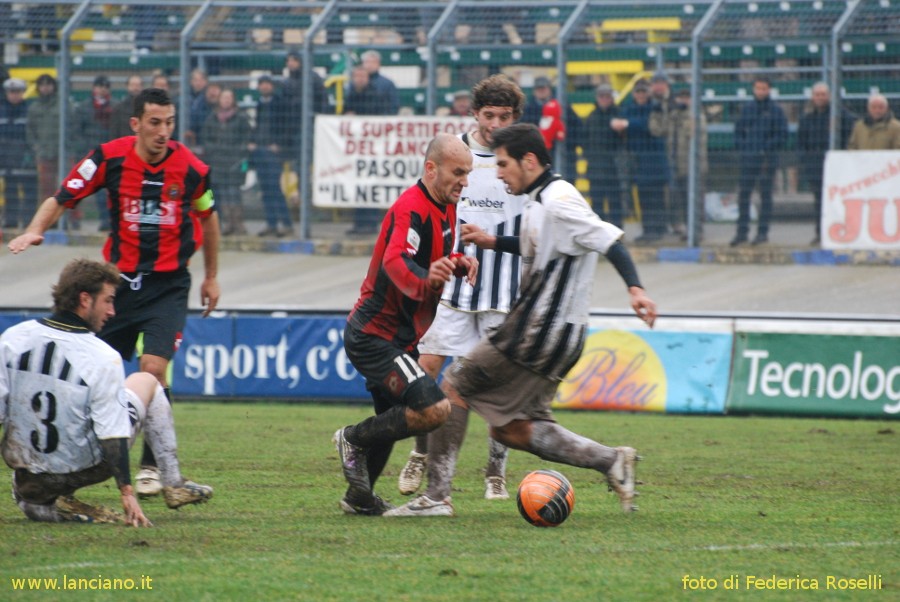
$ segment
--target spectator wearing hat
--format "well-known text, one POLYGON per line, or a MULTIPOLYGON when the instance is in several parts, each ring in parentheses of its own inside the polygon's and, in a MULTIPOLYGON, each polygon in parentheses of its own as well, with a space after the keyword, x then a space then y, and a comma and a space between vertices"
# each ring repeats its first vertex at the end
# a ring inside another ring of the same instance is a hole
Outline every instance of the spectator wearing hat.
POLYGON ((37 199, 44 199, 54 195, 58 186, 60 114, 60 105, 58 91, 58 84, 55 78, 46 73, 39 76, 36 82, 38 96, 29 105, 27 116, 27 140, 35 158, 38 179, 37 188, 37 199))
MULTIPOLYGON (((110 140, 111 136, 113 101, 111 93, 111 84, 109 78, 104 75, 98 75, 93 81, 91 96, 76 106, 72 119, 70 138, 75 155, 79 158, 84 156, 97 146, 110 140)), ((100 231, 108 231, 110 226, 109 221, 109 210, 107 206, 107 194, 105 190, 98 192, 95 196, 98 212, 100 231)), ((70 228, 76 230, 80 229, 80 219, 73 215, 69 223, 70 228)))
POLYGON ((543 107, 553 96, 552 86, 550 81, 547 77, 539 76, 534 81, 532 92, 527 101, 521 117, 520 122, 527 123, 531 123, 539 127, 542 115, 543 107))
POLYGON ((627 139, 626 146, 629 152, 631 165, 631 181, 637 190, 638 199, 641 211, 642 233, 635 242, 639 244, 657 243, 666 234, 665 190, 670 178, 665 139, 652 134, 650 130, 650 118, 653 108, 650 98, 650 84, 645 80, 640 80, 634 85, 631 102, 623 107, 621 118, 613 122, 612 127, 617 131, 625 132, 627 139))
MULTIPOLYGON (((656 104, 650 118, 650 129, 652 133, 665 139, 667 156, 672 169, 672 180, 670 187, 669 221, 675 232, 684 240, 688 239, 686 225, 687 221, 689 166, 691 140, 694 134, 694 124, 690 90, 686 87, 678 90, 671 102, 656 104)), ((695 201, 694 240, 698 243, 702 238, 702 216, 703 183, 708 173, 707 148, 707 123, 705 114, 700 110, 700 137, 697 145, 698 159, 700 171, 695 201)))
POLYGON ((595 107, 585 120, 585 133, 583 143, 583 152, 588 164, 587 170, 590 189, 590 196, 593 208, 600 218, 621 228, 623 224, 624 172, 626 166, 625 155, 626 150, 624 131, 617 131, 612 128, 613 121, 619 118, 619 109, 615 102, 613 88, 608 84, 600 84, 595 91, 595 107))
POLYGON ((467 117, 471 117, 471 93, 467 90, 460 90, 454 93, 453 98, 449 113, 450 116, 467 117))
POLYGON ((5 181, 5 204, 4 227, 13 229, 26 225, 30 213, 37 202, 37 182, 33 156, 27 141, 27 124, 28 104, 25 99, 26 82, 21 79, 13 77, 8 79, 3 83, 4 97, 0 103, 0 173, 5 181))
POLYGON ((257 82, 258 99, 256 105, 255 127, 249 147, 250 153, 250 166, 256 171, 265 214, 266 226, 258 236, 287 236, 293 233, 293 226, 286 200, 280 185, 283 158, 282 153, 286 146, 288 127, 287 107, 282 97, 276 94, 274 79, 268 75, 262 75, 257 82))

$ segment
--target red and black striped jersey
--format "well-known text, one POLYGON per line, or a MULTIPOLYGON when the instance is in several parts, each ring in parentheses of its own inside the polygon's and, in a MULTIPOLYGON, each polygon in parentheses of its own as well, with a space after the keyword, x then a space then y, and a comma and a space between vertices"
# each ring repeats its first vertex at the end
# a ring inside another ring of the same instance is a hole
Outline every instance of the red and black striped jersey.
POLYGON ((103 250, 105 259, 115 264, 123 272, 169 272, 185 268, 194 252, 202 245, 203 236, 199 220, 214 210, 214 206, 197 207, 196 202, 210 189, 209 170, 186 146, 170 140, 165 158, 154 164, 145 163, 135 151, 135 136, 125 136, 100 145, 74 166, 55 196, 58 202, 70 209, 101 188, 107 188, 111 230, 103 250))
POLYGON ((426 280, 431 263, 452 252, 456 222, 456 205, 440 205, 429 194, 423 183, 420 181, 400 195, 385 217, 359 298, 349 316, 350 324, 365 333, 380 337, 407 351, 413 352, 418 342, 433 321, 442 290, 433 291, 426 280))

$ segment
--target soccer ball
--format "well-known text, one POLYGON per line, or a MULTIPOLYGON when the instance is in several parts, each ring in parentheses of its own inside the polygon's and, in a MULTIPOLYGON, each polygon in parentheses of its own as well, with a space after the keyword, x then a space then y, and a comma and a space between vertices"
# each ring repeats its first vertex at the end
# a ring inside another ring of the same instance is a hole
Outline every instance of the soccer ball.
POLYGON ((534 526, 543 527, 554 527, 564 522, 574 508, 575 500, 574 489, 565 476, 558 472, 551 470, 537 470, 526 475, 519 485, 517 493, 517 503, 519 511, 523 518, 534 526))

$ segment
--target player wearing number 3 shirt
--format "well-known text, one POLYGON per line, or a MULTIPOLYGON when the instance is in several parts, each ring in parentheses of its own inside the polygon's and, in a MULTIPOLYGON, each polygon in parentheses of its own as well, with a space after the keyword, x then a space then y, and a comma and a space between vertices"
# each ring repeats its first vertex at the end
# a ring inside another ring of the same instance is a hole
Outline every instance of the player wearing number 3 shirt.
MULTIPOLYGON (((43 235, 63 214, 100 189, 107 188, 111 230, 103 250, 104 257, 120 269, 122 281, 116 296, 116 317, 110 320, 99 335, 127 360, 131 360, 140 336, 140 369, 154 375, 163 387, 167 387, 167 367, 179 344, 186 320, 191 282, 187 264, 197 249, 203 248, 205 275, 200 291, 205 317, 216 307, 220 293, 217 278, 219 228, 209 178, 209 168, 186 147, 171 139, 175 121, 175 108, 169 95, 161 89, 148 88, 135 97, 131 127, 135 134, 102 144, 73 167, 55 196, 45 200, 25 232, 8 244, 12 253, 19 253, 43 242, 43 235)), ((145 446, 137 481, 138 493, 143 496, 159 494, 162 487, 151 450, 145 446)))
POLYGON ((433 379, 424 373, 417 363, 416 345, 433 320, 444 285, 456 271, 474 282, 477 275, 477 262, 473 257, 452 256, 457 205, 472 167, 471 152, 460 139, 448 134, 440 134, 427 146, 422 179, 399 197, 385 216, 359 299, 350 314, 344 334, 344 344, 348 358, 364 378, 374 403, 375 416, 337 431, 334 438, 349 488, 339 504, 346 514, 379 515, 391 507, 373 493, 373 485, 386 464, 395 441, 433 430, 445 421, 450 411, 449 403, 433 379))
POLYGON ((151 526, 137 502, 130 478, 129 447, 141 429, 158 458, 163 484, 163 495, 169 508, 204 502, 212 496, 212 488, 185 480, 180 473, 171 408, 158 381, 149 373, 137 372, 126 379, 120 354, 94 335, 114 313, 115 292, 120 279, 118 270, 110 264, 79 258, 66 265, 53 289, 54 313, 48 318, 23 322, 6 330, 0 337, 0 424, 3 428, 0 450, 7 465, 14 469, 13 493, 16 503, 28 518, 37 521, 123 522, 135 526, 151 526), (124 514, 78 501, 72 496, 77 489, 106 480, 113 476, 121 493, 124 514))

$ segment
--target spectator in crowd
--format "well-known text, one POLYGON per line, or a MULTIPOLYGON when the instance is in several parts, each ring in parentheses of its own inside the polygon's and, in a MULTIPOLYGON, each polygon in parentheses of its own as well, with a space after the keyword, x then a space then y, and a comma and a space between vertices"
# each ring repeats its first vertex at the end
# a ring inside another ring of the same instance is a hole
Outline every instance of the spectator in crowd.
POLYGON ((609 84, 600 84, 595 91, 595 107, 585 120, 585 127, 583 152, 588 164, 587 170, 593 209, 601 219, 618 227, 623 228, 623 211, 625 170, 625 140, 624 131, 617 131, 612 128, 612 121, 619 118, 619 110, 614 100, 613 89, 609 84))
POLYGON ((192 69, 189 79, 188 104, 188 127, 185 133, 185 142, 192 147, 201 145, 201 131, 210 113, 215 109, 218 98, 213 98, 211 105, 206 95, 209 84, 208 74, 203 69, 192 69))
POLYGON ((469 90, 459 90, 454 93, 452 102, 449 113, 450 116, 467 117, 471 117, 472 113, 471 106, 472 99, 469 90))
POLYGON ((26 133, 27 127, 28 105, 25 99, 26 82, 18 78, 9 78, 3 83, 4 97, 0 103, 0 173, 5 181, 5 204, 4 227, 14 229, 26 225, 32 210, 37 205, 37 181, 33 155, 29 146, 26 133))
MULTIPOLYGON (((91 96, 80 104, 76 106, 72 121, 71 138, 74 154, 78 157, 82 157, 98 145, 111 140, 111 135, 113 100, 110 90, 111 86, 109 78, 104 75, 97 75, 93 81, 91 96)), ((106 190, 99 190, 95 196, 98 213, 100 231, 108 231, 110 227, 110 218, 107 203, 108 196, 106 190)), ((78 229, 79 225, 73 217, 71 225, 73 229, 78 229)))
POLYGON ((218 96, 218 105, 215 111, 208 116, 201 130, 205 162, 210 166, 212 177, 216 184, 216 200, 221 203, 225 219, 222 229, 222 235, 242 235, 247 233, 243 217, 243 209, 240 188, 244 181, 246 164, 249 157, 249 145, 251 141, 251 126, 245 115, 241 113, 236 103, 234 92, 224 88, 218 96))
POLYGON ((553 96, 552 86, 550 80, 546 77, 540 76, 535 79, 532 93, 528 99, 520 121, 522 123, 531 123, 539 127, 544 106, 553 96))
POLYGON ((848 146, 848 150, 891 150, 900 149, 900 122, 893 115, 886 97, 881 94, 874 94, 867 101, 867 115, 856 122, 853 128, 848 146))
POLYGON ((735 127, 735 143, 740 159, 739 212, 736 235, 730 244, 734 247, 748 242, 750 214, 750 196, 758 182, 760 198, 760 210, 756 236, 751 245, 767 244, 769 227, 773 206, 773 190, 774 176, 778 163, 778 154, 788 139, 788 127, 784 111, 771 98, 771 81, 761 76, 755 79, 753 85, 753 99, 744 106, 735 127))
MULTIPOLYGON (((286 55, 285 66, 285 75, 283 87, 283 95, 288 102, 291 110, 291 121, 299 125, 303 123, 302 116, 302 58, 298 51, 291 51, 286 55)), ((313 93, 313 112, 320 114, 328 114, 332 112, 329 105, 323 78, 313 69, 311 75, 311 82, 313 93)))
MULTIPOLYGON (((663 137, 666 141, 668 159, 673 171, 670 189, 670 214, 669 219, 675 233, 681 236, 681 240, 688 240, 687 225, 689 165, 691 140, 694 134, 694 124, 691 103, 690 89, 686 87, 678 91, 671 103, 667 102, 656 103, 650 117, 650 130, 654 135, 663 137)), ((700 116, 700 136, 697 147, 700 172, 695 198, 694 241, 699 242, 702 238, 703 197, 702 186, 708 172, 707 149, 708 138, 706 118, 701 109, 700 116)))
POLYGON ((578 161, 578 147, 583 147, 584 142, 583 138, 584 134, 584 122, 574 109, 571 104, 567 104, 565 108, 564 139, 565 158, 563 170, 563 178, 575 184, 578 177, 577 169, 578 161))
MULTIPOLYGON (((130 123, 134 110, 134 100, 143 88, 143 82, 141 76, 133 74, 126 80, 126 96, 113 105, 112 112, 110 137, 116 138, 133 134, 130 123)), ((42 198, 52 195, 52 191, 51 193, 42 198)))
POLYGON ((165 91, 170 92, 170 83, 168 78, 165 74, 161 73, 157 73, 152 76, 151 83, 150 87, 155 88, 161 89, 165 91))
MULTIPOLYGON (((344 113, 350 115, 383 115, 387 107, 383 97, 378 93, 371 81, 371 76, 368 70, 361 64, 354 67, 351 71, 351 81, 345 97, 344 113)), ((382 213, 379 209, 355 208, 353 212, 353 226, 346 233, 350 235, 365 235, 377 233, 382 213)))
MULTIPOLYGON (((799 121, 797 145, 800 153, 801 169, 802 176, 808 184, 813 195, 813 202, 815 214, 815 237, 810 244, 818 245, 820 241, 823 177, 823 167, 826 153, 830 148, 830 131, 831 109, 830 89, 826 83, 820 82, 813 85, 809 107, 799 121)), ((856 117, 842 106, 840 109, 838 138, 835 142, 835 149, 843 149, 848 142, 856 117)))
POLYGON ((361 64, 369 74, 370 83, 375 92, 381 106, 380 110, 374 114, 389 115, 396 115, 399 111, 400 106, 398 93, 396 86, 393 81, 380 73, 381 63, 381 56, 379 52, 375 50, 369 50, 361 54, 361 64))
POLYGON ((665 147, 665 139, 651 134, 649 123, 653 107, 649 97, 650 86, 646 80, 640 80, 634 85, 632 102, 626 105, 622 110, 622 117, 611 122, 613 129, 618 132, 626 132, 626 146, 630 154, 632 179, 637 191, 639 203, 641 209, 642 233, 635 241, 638 245, 659 242, 666 233, 665 188, 669 181, 669 167, 665 147))
POLYGON ((205 143, 203 136, 204 127, 208 121, 210 116, 216 112, 220 106, 220 95, 223 89, 221 85, 214 82, 207 84, 204 90, 204 94, 200 102, 192 104, 191 112, 193 116, 192 119, 196 119, 200 121, 192 121, 192 127, 196 127, 194 143, 202 154, 205 143))
POLYGON ((46 73, 39 76, 36 83, 39 96, 32 101, 28 109, 26 130, 28 143, 33 153, 37 170, 38 181, 37 186, 37 200, 48 198, 55 193, 58 183, 60 131, 60 105, 58 91, 58 84, 55 78, 46 73))
POLYGON ((256 106, 256 125, 249 148, 250 152, 250 165, 257 173, 266 220, 266 228, 260 232, 258 236, 287 236, 293 233, 293 226, 285 198, 280 185, 280 177, 282 169, 281 153, 285 145, 289 124, 287 120, 287 108, 282 97, 276 94, 274 82, 271 76, 263 75, 258 79, 257 86, 259 95, 256 106))

